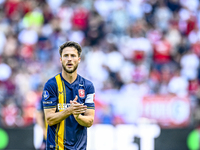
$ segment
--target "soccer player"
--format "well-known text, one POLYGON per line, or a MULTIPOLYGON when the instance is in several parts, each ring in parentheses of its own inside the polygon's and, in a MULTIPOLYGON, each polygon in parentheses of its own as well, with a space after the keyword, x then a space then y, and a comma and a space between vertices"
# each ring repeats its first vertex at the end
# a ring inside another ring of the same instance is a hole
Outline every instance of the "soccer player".
POLYGON ((79 44, 75 42, 69 41, 60 46, 59 50, 60 56, 60 62, 62 65, 62 72, 58 74, 54 77, 48 80, 44 87, 43 92, 43 104, 45 116, 48 124, 47 135, 46 150, 86 150, 87 140, 87 127, 91 127, 93 123, 95 111, 94 108, 94 97, 95 93, 93 83, 85 79, 78 74, 77 73, 77 68, 79 63, 81 59, 80 57, 82 50, 79 44))

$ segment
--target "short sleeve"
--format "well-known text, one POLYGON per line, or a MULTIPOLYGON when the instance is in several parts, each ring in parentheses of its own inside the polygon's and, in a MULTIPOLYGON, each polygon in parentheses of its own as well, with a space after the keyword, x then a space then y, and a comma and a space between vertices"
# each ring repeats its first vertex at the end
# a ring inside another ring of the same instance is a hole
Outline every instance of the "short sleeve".
POLYGON ((44 109, 55 108, 57 105, 58 98, 57 94, 58 96, 57 92, 58 94, 57 90, 57 86, 56 82, 53 81, 53 79, 49 80, 45 85, 43 91, 42 97, 43 107, 44 109))
POLYGON ((95 102, 94 104, 95 98, 95 90, 93 84, 92 83, 88 86, 87 93, 85 101, 85 105, 87 105, 87 108, 90 109, 94 109, 95 107, 95 102))

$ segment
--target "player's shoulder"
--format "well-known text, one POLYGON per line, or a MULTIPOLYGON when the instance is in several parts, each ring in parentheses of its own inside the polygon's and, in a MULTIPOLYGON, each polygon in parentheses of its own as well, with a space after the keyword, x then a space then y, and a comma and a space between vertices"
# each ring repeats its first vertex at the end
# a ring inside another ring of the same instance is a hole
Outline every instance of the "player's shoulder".
POLYGON ((80 79, 79 82, 83 82, 85 86, 93 86, 93 85, 92 81, 89 80, 79 75, 80 79))
POLYGON ((44 85, 47 86, 57 86, 57 83, 55 78, 58 74, 54 76, 47 80, 46 84, 44 85))
POLYGON ((80 76, 79 85, 80 86, 84 86, 85 89, 88 94, 91 93, 95 93, 95 89, 93 84, 92 81, 89 80, 85 78, 80 76))

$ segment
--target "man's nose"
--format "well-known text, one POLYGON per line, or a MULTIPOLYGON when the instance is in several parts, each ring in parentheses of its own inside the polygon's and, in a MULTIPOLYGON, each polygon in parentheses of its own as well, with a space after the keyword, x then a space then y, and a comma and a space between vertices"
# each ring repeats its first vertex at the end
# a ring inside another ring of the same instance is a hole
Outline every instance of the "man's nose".
POLYGON ((72 58, 71 55, 70 57, 69 55, 68 60, 70 60, 71 62, 72 58))

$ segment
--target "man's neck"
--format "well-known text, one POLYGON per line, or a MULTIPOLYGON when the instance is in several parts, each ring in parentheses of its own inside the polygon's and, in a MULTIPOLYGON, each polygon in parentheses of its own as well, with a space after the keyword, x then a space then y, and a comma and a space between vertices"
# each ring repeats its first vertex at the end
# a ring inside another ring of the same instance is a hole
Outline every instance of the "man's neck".
POLYGON ((68 73, 63 70, 62 71, 62 76, 65 80, 71 84, 72 83, 76 80, 77 76, 77 71, 75 71, 72 73, 68 73))

